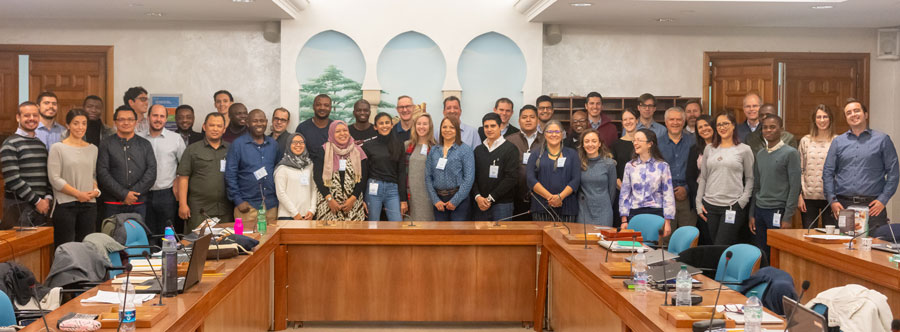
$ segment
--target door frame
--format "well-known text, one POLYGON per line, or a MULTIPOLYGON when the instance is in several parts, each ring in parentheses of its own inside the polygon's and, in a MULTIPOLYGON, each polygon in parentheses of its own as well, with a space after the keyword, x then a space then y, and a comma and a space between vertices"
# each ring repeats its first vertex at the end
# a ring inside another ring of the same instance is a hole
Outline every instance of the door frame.
POLYGON ((99 97, 103 98, 105 108, 103 117, 106 123, 111 123, 113 111, 115 103, 114 84, 114 47, 111 45, 37 45, 15 44, 0 44, 0 52, 14 52, 22 54, 56 54, 75 53, 101 55, 105 58, 106 66, 106 94, 99 97))
MULTIPOLYGON (((825 52, 821 53, 815 52, 704 52, 702 65, 705 69, 702 78, 702 88, 704 101, 711 103, 709 86, 712 72, 710 62, 715 60, 734 59, 774 58, 776 65, 780 62, 784 61, 801 60, 847 60, 856 61, 860 69, 857 79, 858 92, 859 94, 856 98, 863 102, 864 104, 869 105, 870 61, 870 53, 843 53, 825 52)), ((776 83, 774 94, 775 93, 776 99, 781 98, 779 88, 776 83)))

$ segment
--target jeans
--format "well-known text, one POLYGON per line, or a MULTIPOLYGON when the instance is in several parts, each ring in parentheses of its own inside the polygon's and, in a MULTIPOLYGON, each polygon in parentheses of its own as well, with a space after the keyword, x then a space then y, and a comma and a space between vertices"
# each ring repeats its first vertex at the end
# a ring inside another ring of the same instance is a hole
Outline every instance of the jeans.
MULTIPOLYGON (((757 206, 754 213, 756 234, 754 240, 755 245, 766 254, 766 257, 770 257, 770 248, 767 243, 767 229, 782 229, 779 227, 775 227, 773 217, 776 212, 783 215, 785 209, 769 209, 761 208, 757 206)), ((788 226, 791 221, 790 219, 786 220, 781 220, 781 226, 783 227, 788 226)))
POLYGON ((746 218, 745 209, 740 207, 739 203, 734 203, 731 207, 725 206, 718 206, 710 204, 704 201, 703 206, 707 211, 706 217, 709 230, 710 238, 714 245, 732 245, 737 243, 741 228, 746 228, 746 218), (730 209, 736 212, 734 223, 726 223, 726 212, 730 209))
POLYGON ((62 244, 69 242, 81 242, 85 236, 95 231, 94 227, 97 214, 97 204, 93 202, 79 202, 75 201, 57 205, 53 213, 54 233, 54 242, 57 247, 62 244))
POLYGON ((165 227, 175 224, 177 216, 177 206, 175 197, 171 187, 166 189, 156 190, 149 191, 147 214, 145 223, 153 235, 163 235, 165 227))
POLYGON ((400 201, 398 187, 397 183, 381 181, 382 180, 369 179, 365 195, 365 201, 367 205, 369 213, 369 221, 380 221, 382 207, 384 207, 388 221, 403 221, 400 209, 400 201), (377 184, 377 190, 372 192, 373 184, 377 184))
MULTIPOLYGON (((466 198, 457 205, 454 210, 451 211, 445 208, 445 211, 438 211, 437 208, 434 208, 434 221, 466 221, 468 216, 470 207, 469 208, 470 202, 468 198, 466 198)), ((439 199, 443 202, 449 202, 452 196, 445 197, 438 194, 439 199)))
POLYGON ((803 227, 808 228, 814 222, 818 224, 817 217, 821 211, 822 226, 829 225, 837 225, 837 222, 832 213, 830 206, 826 200, 803 199, 806 206, 807 212, 801 212, 803 227), (823 209, 827 211, 822 212, 823 209))
POLYGON ((493 203, 489 209, 483 212, 476 204, 472 209, 474 211, 472 219, 474 221, 498 221, 509 217, 513 215, 513 210, 514 206, 513 203, 493 203))

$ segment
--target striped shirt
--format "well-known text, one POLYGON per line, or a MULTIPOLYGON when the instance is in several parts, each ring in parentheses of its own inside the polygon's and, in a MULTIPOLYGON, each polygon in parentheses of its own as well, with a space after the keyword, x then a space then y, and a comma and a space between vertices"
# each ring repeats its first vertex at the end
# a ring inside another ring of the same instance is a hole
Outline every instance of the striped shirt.
POLYGON ((32 204, 36 204, 42 198, 49 194, 50 190, 47 169, 48 152, 46 147, 42 141, 35 137, 28 137, 21 129, 6 139, 0 148, 0 163, 6 192, 13 193, 19 198, 32 204))

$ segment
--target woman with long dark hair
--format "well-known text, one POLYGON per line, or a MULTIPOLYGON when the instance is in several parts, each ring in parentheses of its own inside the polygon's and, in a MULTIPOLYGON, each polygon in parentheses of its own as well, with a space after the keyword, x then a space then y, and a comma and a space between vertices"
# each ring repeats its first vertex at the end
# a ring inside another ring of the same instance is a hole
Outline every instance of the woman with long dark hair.
MULTIPOLYGON (((706 146, 711 144, 714 134, 713 121, 711 116, 702 113, 696 120, 694 126, 695 140, 695 144, 689 152, 686 175, 689 191, 689 199, 692 210, 697 211, 696 200, 696 195, 698 187, 698 180, 700 173, 700 164, 703 158, 703 153, 706 146)), ((709 233, 708 224, 704 222, 697 222, 699 233, 698 245, 707 245, 712 244, 709 233)))
POLYGON ((402 214, 406 214, 407 204, 407 178, 405 174, 406 165, 403 156, 403 144, 392 131, 393 125, 392 118, 388 113, 382 112, 375 116, 375 126, 378 136, 364 143, 362 147, 369 160, 368 165, 369 169, 368 174, 367 189, 365 193, 365 201, 368 207, 369 221, 380 221, 382 207, 384 207, 388 221, 402 221, 402 214))
POLYGON ((532 190, 535 195, 532 199, 531 208, 533 219, 537 221, 552 221, 573 222, 578 214, 578 201, 572 195, 579 189, 581 174, 581 162, 577 152, 571 148, 562 145, 563 126, 558 120, 550 120, 544 128, 545 143, 537 153, 532 153, 527 164, 526 173, 528 188, 532 190))
POLYGON ((52 214, 54 222, 54 242, 57 247, 61 244, 74 241, 79 242, 87 235, 94 232, 97 210, 96 199, 100 194, 96 180, 96 162, 98 154, 98 147, 84 140, 88 124, 87 113, 81 109, 71 109, 66 116, 66 121, 69 131, 69 135, 61 141, 51 145, 48 155, 47 166, 48 177, 54 193, 56 206, 52 214))
POLYGON ((469 193, 474 182, 475 171, 473 150, 469 145, 462 143, 460 123, 457 117, 445 117, 440 123, 440 144, 431 149, 426 160, 425 177, 426 188, 434 205, 434 217, 436 221, 463 221, 468 219, 470 206, 469 193))
POLYGON ((581 183, 578 198, 579 211, 576 222, 608 226, 613 226, 613 208, 616 192, 616 176, 615 169, 616 163, 612 158, 611 154, 600 138, 599 133, 593 130, 583 131, 579 141, 581 145, 578 150, 581 161, 581 183))
POLYGON ((619 211, 621 218, 621 229, 627 228, 628 222, 633 217, 640 214, 652 214, 665 218, 663 238, 671 233, 671 223, 675 216, 675 201, 670 168, 659 150, 656 135, 652 130, 644 128, 637 131, 634 135, 634 150, 633 159, 626 163, 619 200, 619 211))
POLYGON ((705 147, 699 175, 696 201, 697 211, 701 220, 707 222, 713 244, 718 245, 729 245, 737 243, 740 231, 746 228, 747 217, 744 209, 750 201, 754 180, 753 172, 754 158, 749 146, 739 142, 735 130, 736 118, 729 112, 720 112, 715 119, 715 131, 711 144, 705 147))

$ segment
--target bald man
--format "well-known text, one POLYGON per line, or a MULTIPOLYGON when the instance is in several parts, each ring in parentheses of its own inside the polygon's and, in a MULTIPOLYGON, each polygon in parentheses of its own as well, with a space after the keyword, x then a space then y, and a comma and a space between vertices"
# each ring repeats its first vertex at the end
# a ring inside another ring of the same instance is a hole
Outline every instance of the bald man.
POLYGON ((759 94, 752 92, 744 96, 742 103, 742 107, 746 120, 746 121, 739 124, 736 128, 736 133, 740 142, 745 143, 748 135, 752 132, 757 131, 760 121, 759 111, 762 103, 762 99, 759 94))
MULTIPOLYGON (((225 178, 228 198, 234 203, 234 218, 242 218, 245 229, 256 229, 258 211, 265 203, 267 223, 275 223, 277 216, 278 201, 275 193, 274 174, 274 169, 281 157, 278 153, 278 148, 276 140, 264 134, 268 123, 264 112, 256 108, 248 114, 249 124, 247 134, 236 138, 229 148, 226 159, 225 178)), ((230 114, 236 110, 232 106, 229 110, 230 114)))

